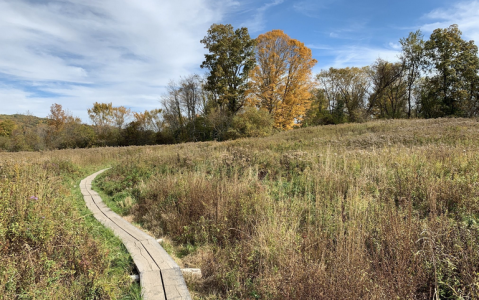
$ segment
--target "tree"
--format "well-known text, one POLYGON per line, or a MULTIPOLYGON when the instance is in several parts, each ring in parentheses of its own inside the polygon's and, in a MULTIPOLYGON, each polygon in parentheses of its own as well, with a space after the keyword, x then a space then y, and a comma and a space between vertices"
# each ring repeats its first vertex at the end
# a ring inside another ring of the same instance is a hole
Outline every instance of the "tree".
POLYGON ((112 103, 101 103, 95 102, 92 108, 88 109, 88 113, 91 120, 95 126, 101 127, 113 125, 113 108, 112 103))
POLYGON ((47 117, 49 127, 44 135, 43 129, 41 134, 46 136, 43 138, 47 148, 72 148, 76 146, 77 135, 75 134, 73 129, 81 125, 81 121, 80 118, 72 116, 68 111, 63 110, 62 105, 56 103, 51 104, 50 113, 47 117))
POLYGON ((105 145, 109 142, 113 140, 111 133, 112 133, 111 128, 114 125, 113 120, 113 108, 112 103, 101 103, 95 102, 92 108, 88 109, 88 114, 95 127, 95 130, 97 135, 98 141, 101 145, 105 145))
POLYGON ((340 69, 332 68, 328 70, 323 70, 316 76, 319 83, 319 88, 323 90, 328 101, 328 105, 332 116, 335 121, 334 123, 349 122, 356 122, 364 120, 366 109, 366 99, 368 95, 370 87, 369 72, 369 67, 358 68, 354 67, 351 68, 344 68, 340 69))
POLYGON ((275 127, 287 130, 296 126, 309 107, 311 95, 310 91, 312 88, 311 69, 317 62, 312 56, 311 50, 298 40, 292 39, 281 30, 273 30, 257 37, 256 55, 257 65, 251 73, 251 83, 252 101, 258 106, 268 111, 275 118, 275 127))
POLYGON ((164 112, 164 118, 167 125, 170 130, 176 134, 174 135, 180 135, 184 128, 185 121, 182 112, 183 110, 181 98, 181 89, 177 83, 171 80, 167 87, 167 94, 162 97, 162 104, 164 112))
POLYGON ((122 129, 127 122, 129 118, 131 115, 131 109, 129 109, 123 106, 119 106, 121 107, 112 107, 112 117, 114 125, 119 129, 122 129))
POLYGON ((138 123, 143 130, 148 130, 153 132, 157 132, 161 130, 162 126, 162 116, 161 118, 162 110, 160 109, 154 109, 149 111, 145 110, 142 114, 141 112, 137 113, 133 113, 135 121, 135 122, 139 122, 138 123))
POLYGON ((302 126, 326 125, 331 124, 336 124, 338 120, 335 120, 332 113, 329 109, 329 102, 326 96, 325 90, 318 88, 313 88, 311 91, 312 96, 310 109, 306 113, 305 117, 302 122, 302 126))
POLYGON ((406 115, 407 95, 407 82, 402 63, 391 63, 381 59, 378 59, 369 69, 369 76, 372 84, 371 91, 369 98, 369 113, 378 118, 401 118, 406 115))
POLYGON ((162 136, 163 122, 161 109, 154 109, 149 111, 147 109, 143 112, 134 112, 133 115, 134 120, 127 125, 122 131, 120 145, 144 145, 153 144, 157 143, 159 137, 162 136))
POLYGON ((245 101, 245 93, 248 88, 247 80, 249 72, 255 66, 254 53, 254 49, 255 41, 250 38, 247 28, 240 28, 235 30, 230 24, 225 25, 221 24, 213 24, 208 31, 206 36, 201 41, 210 53, 205 55, 205 61, 201 64, 201 68, 206 68, 209 72, 205 86, 206 90, 210 91, 214 94, 217 105, 223 110, 227 110, 229 114, 235 115, 243 106, 245 101))
POLYGON ((436 110, 439 114, 431 116, 437 117, 450 115, 463 116, 474 116, 478 114, 477 105, 477 87, 479 66, 478 49, 473 41, 466 41, 461 38, 462 34, 457 25, 452 25, 448 28, 434 30, 429 39, 424 45, 426 61, 429 73, 426 79, 426 85, 429 89, 427 95, 432 99, 428 99, 428 103, 434 103, 440 107, 436 110), (472 108, 472 112, 467 110, 472 108))
POLYGON ((211 104, 215 105, 210 100, 211 93, 204 90, 204 80, 198 75, 194 74, 180 79, 179 82, 171 81, 167 88, 167 92, 162 98, 162 105, 164 109, 164 118, 168 127, 177 138, 184 141, 190 141, 205 140, 207 133, 205 132, 206 126, 205 117, 211 109, 211 104))
POLYGON ((9 137, 12 133, 16 126, 15 122, 14 122, 10 120, 5 120, 0 122, 0 136, 7 137, 9 137))
POLYGON ((266 110, 258 109, 254 107, 246 107, 242 112, 238 114, 233 117, 231 127, 227 134, 229 138, 256 137, 264 137, 270 135, 273 131, 274 120, 270 114, 266 110))
POLYGON ((187 130, 189 137, 190 141, 195 141, 197 133, 196 130, 196 120, 200 109, 199 107, 203 102, 201 101, 202 97, 202 86, 200 78, 198 75, 192 75, 182 79, 180 83, 180 101, 185 110, 186 116, 188 122, 187 126, 189 127, 187 130))
POLYGON ((406 74, 407 82, 407 86, 408 118, 411 118, 412 104, 412 99, 414 87, 418 80, 421 76, 421 70, 423 66, 424 60, 424 43, 423 36, 420 30, 415 31, 417 32, 411 32, 407 38, 403 38, 399 41, 402 47, 402 52, 400 56, 400 60, 403 66, 404 71, 406 74))
POLYGON ((68 116, 66 112, 63 110, 62 105, 55 103, 53 104, 52 104, 50 109, 50 113, 47 117, 48 121, 48 124, 53 127, 56 132, 58 132, 62 130, 63 126, 64 126, 68 116))

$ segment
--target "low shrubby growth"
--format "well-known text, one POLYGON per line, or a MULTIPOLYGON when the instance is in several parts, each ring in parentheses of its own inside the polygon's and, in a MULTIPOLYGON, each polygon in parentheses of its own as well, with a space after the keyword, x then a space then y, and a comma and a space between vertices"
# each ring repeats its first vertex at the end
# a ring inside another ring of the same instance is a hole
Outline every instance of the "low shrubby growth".
MULTIPOLYGON (((75 151, 59 151, 42 154, 24 154, 0 155, 0 299, 114 299, 121 298, 130 299, 136 294, 129 291, 132 287, 128 276, 132 270, 132 261, 122 244, 108 231, 95 221, 86 208, 78 187, 79 180, 100 166, 97 161, 96 166, 85 167, 92 152, 75 153, 75 151)), ((100 160, 106 156, 99 155, 100 160)))
POLYGON ((100 187, 113 196, 123 193, 121 199, 129 198, 128 205, 123 205, 123 213, 134 215, 135 220, 157 236, 168 236, 183 247, 183 260, 202 268, 203 281, 190 287, 198 297, 241 299, 396 299, 479 298, 479 195, 478 123, 474 120, 456 119, 435 120, 389 121, 307 128, 260 139, 249 139, 220 143, 200 143, 148 148, 141 152, 125 155, 111 171, 103 175, 100 187))

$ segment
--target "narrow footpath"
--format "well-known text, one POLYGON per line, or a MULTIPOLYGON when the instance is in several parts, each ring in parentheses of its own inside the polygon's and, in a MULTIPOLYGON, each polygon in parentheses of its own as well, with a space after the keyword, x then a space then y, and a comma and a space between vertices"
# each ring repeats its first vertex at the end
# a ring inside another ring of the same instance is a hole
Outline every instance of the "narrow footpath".
POLYGON ((120 238, 130 253, 139 272, 142 297, 146 300, 161 299, 161 300, 192 299, 187 288, 180 268, 155 239, 137 228, 122 218, 107 207, 96 192, 91 189, 91 184, 95 177, 106 170, 105 169, 91 175, 81 181, 80 186, 86 204, 97 220, 110 229, 120 238))

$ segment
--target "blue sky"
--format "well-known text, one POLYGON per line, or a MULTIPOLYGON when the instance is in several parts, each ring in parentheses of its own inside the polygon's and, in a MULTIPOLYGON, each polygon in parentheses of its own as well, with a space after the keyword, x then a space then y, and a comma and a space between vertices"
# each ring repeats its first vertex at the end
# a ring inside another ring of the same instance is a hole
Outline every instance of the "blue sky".
POLYGON ((457 23, 465 39, 479 41, 479 0, 469 1, 419 0, 387 1, 371 0, 363 1, 341 0, 304 1, 282 0, 110 0, 0 0, 0 114, 24 113, 29 111, 34 115, 45 117, 52 103, 60 103, 74 115, 88 122, 86 110, 95 102, 113 102, 114 106, 124 105, 138 111, 160 107, 160 100, 169 81, 194 73, 205 73, 199 67, 206 52, 200 42, 212 23, 229 23, 236 27, 247 26, 253 38, 272 29, 282 29, 291 37, 301 41, 311 48, 318 63, 313 73, 331 67, 366 66, 380 58, 395 61, 399 52, 399 39, 418 29, 422 29, 427 39, 434 28, 444 28, 457 23))

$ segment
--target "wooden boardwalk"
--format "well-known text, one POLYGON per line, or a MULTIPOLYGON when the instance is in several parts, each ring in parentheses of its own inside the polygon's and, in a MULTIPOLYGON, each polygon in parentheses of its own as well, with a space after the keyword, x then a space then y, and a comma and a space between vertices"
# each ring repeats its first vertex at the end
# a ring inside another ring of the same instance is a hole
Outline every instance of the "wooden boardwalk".
POLYGON ((89 176, 80 182, 80 186, 85 202, 97 220, 110 229, 120 238, 130 253, 139 272, 140 276, 140 282, 143 299, 147 300, 158 299, 166 300, 181 299, 192 299, 188 291, 180 268, 154 238, 148 235, 131 224, 109 209, 102 201, 98 194, 91 189, 91 183, 97 175, 106 170, 102 170, 89 176))

